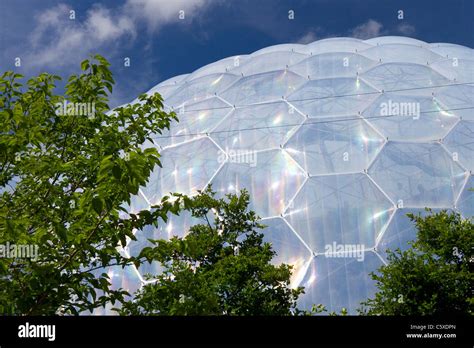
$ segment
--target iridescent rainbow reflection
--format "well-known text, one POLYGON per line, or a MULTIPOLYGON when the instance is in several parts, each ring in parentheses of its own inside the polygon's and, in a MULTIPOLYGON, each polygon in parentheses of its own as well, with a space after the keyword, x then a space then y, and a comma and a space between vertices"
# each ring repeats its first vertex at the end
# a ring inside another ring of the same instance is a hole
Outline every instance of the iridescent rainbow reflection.
MULTIPOLYGON (((211 184, 219 196, 246 188, 251 196, 251 207, 268 226, 262 233, 278 253, 273 262, 294 264, 292 286, 304 285, 306 289, 298 305, 309 310, 314 303, 323 303, 331 311, 339 312, 343 306, 354 314, 359 302, 373 295, 375 288, 369 274, 386 261, 385 247, 406 248, 416 233, 405 213, 417 213, 425 207, 456 210, 467 216, 473 215, 473 199, 474 145, 474 85, 470 68, 474 65, 473 50, 459 45, 429 44, 415 39, 400 37, 381 37, 363 41, 352 38, 332 38, 303 45, 297 44, 272 46, 248 55, 227 58, 206 66, 188 75, 182 75, 163 82, 149 91, 162 93, 166 110, 175 110, 180 122, 172 124, 170 131, 152 136, 153 142, 147 142, 144 148, 154 146, 160 151, 163 167, 154 170, 147 185, 131 201, 130 210, 136 212, 157 202, 168 192, 193 194, 211 184), (412 103, 421 110, 420 115, 382 114, 380 105, 384 103, 412 103), (334 244, 359 246, 363 252, 363 260, 324 252, 325 246, 334 244), (454 57, 460 53, 462 58, 457 69, 446 56, 454 57)), ((137 255, 149 236, 168 238, 187 230, 198 221, 188 219, 170 221, 169 225, 150 230, 136 231, 137 242, 129 242, 129 254, 137 255)), ((160 272, 159 264, 136 270, 141 277, 148 271, 160 272)))

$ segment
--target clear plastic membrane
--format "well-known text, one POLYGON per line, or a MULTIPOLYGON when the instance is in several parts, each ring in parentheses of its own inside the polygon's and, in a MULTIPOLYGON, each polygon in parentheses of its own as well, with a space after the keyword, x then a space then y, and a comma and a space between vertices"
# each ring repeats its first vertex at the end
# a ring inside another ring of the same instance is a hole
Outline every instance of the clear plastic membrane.
MULTIPOLYGON (((275 264, 283 262, 294 265, 292 287, 305 286, 306 290, 298 305, 309 310, 313 304, 323 303, 330 310, 339 311, 344 307, 355 314, 360 302, 374 295, 376 288, 369 274, 386 262, 386 249, 409 248, 408 242, 416 238, 416 230, 406 213, 425 214, 424 207, 457 211, 467 218, 474 214, 474 178, 474 52, 471 48, 445 43, 428 43, 412 38, 388 36, 363 41, 352 38, 330 38, 305 45, 286 44, 267 47, 251 54, 225 58, 188 74, 168 79, 146 93, 161 92, 167 110, 174 110, 180 121, 173 123, 170 130, 152 137, 145 147, 157 146, 163 167, 156 167, 148 182, 132 200, 128 208, 133 212, 148 208, 170 192, 193 194, 211 184, 219 196, 246 188, 251 195, 251 205, 268 227, 263 230, 265 238, 276 249, 275 264)), ((135 256, 154 239, 185 235, 191 226, 201 222, 185 215, 171 217, 168 223, 134 232, 138 241, 130 241, 124 252, 135 256)), ((160 265, 146 264, 139 269, 113 270, 113 287, 122 286, 131 291, 139 288, 147 273, 161 273, 160 265)))

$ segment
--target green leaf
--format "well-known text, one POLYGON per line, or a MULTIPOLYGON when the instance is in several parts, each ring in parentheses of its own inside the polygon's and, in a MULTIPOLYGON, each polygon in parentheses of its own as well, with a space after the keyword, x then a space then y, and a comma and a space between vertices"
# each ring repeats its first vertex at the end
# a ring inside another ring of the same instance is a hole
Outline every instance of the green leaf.
POLYGON ((89 60, 85 59, 87 60, 82 61, 81 64, 81 69, 84 71, 88 70, 90 66, 89 64, 89 60))
POLYGON ((61 225, 59 225, 56 230, 58 235, 62 241, 67 242, 68 240, 68 238, 67 231, 65 227, 61 225))
POLYGON ((119 165, 117 164, 115 164, 112 168, 112 172, 113 176, 117 179, 120 179, 121 177, 122 171, 119 165))
POLYGON ((93 197, 92 202, 92 206, 95 212, 99 214, 101 214, 104 206, 104 204, 103 200, 98 197, 93 197))

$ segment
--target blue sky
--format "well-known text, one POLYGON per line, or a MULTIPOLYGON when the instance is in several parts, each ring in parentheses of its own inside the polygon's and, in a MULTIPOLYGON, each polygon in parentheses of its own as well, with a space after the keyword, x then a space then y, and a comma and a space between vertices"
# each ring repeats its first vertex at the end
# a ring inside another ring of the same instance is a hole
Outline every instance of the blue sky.
POLYGON ((77 0, 54 1, 49 0, 0 0, 0 11, 2 19, 0 23, 0 71, 15 70, 29 77, 44 71, 65 76, 78 71, 79 63, 91 53, 98 53, 110 60, 117 84, 111 99, 111 107, 130 101, 161 81, 176 75, 187 73, 207 64, 231 55, 246 54, 267 46, 284 43, 305 43, 333 36, 349 36, 363 39, 386 35, 410 36, 427 42, 446 42, 459 44, 474 48, 474 1, 470 0, 247 0, 126 0, 119 1, 77 0), (21 67, 14 66, 16 57, 21 57, 21 67), (123 63, 126 57, 130 57, 130 67, 125 67, 123 63), (290 20, 287 13, 294 10, 294 19, 290 20), (403 11, 403 19, 397 19, 399 10, 403 11), (184 19, 179 18, 180 10, 184 10, 184 19), (72 9, 75 15, 75 19, 70 19, 72 9))

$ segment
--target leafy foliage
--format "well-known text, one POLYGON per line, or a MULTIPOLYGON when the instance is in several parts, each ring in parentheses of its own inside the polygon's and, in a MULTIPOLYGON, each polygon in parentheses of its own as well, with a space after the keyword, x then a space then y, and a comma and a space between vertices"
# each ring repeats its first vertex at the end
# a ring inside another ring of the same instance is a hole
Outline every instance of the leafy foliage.
POLYGON ((340 311, 339 313, 338 313, 334 311, 328 312, 328 310, 325 305, 321 304, 313 304, 310 310, 302 309, 297 308, 295 311, 295 315, 300 316, 313 316, 317 315, 342 316, 347 316, 348 314, 347 309, 343 307, 340 311))
POLYGON ((140 96, 138 103, 118 108, 110 112, 107 104, 114 82, 107 60, 98 55, 81 63, 82 74, 69 77, 63 96, 54 94, 55 82, 61 78, 46 73, 29 80, 23 91, 21 75, 6 71, 0 79, 1 170, 0 175, 0 245, 11 244, 39 246, 37 258, 0 258, 0 314, 24 315, 79 314, 118 301, 124 304, 121 314, 229 314, 233 315, 272 314, 290 314, 302 289, 289 289, 291 267, 286 265, 273 266, 270 262, 275 252, 256 229, 262 228, 255 213, 248 211, 249 194, 227 196, 228 200, 216 199, 210 189, 191 199, 178 193, 163 198, 160 203, 136 214, 129 213, 126 208, 157 165, 162 166, 155 148, 142 149, 151 136, 169 127, 177 115, 163 112, 161 95, 140 96), (126 258, 119 251, 129 239, 135 240, 133 231, 149 225, 167 221, 169 214, 178 214, 187 209, 195 216, 205 218, 208 224, 193 226, 185 239, 173 238, 168 241, 157 241, 156 247, 144 249, 138 257, 126 258), (124 289, 111 290, 107 273, 97 276, 97 271, 110 266, 137 265, 157 259, 165 265, 165 271, 132 302, 128 302, 124 289), (77 106, 86 107, 87 114, 79 113, 77 106))
POLYGON ((174 113, 168 114, 162 111, 162 100, 159 94, 151 96, 141 95, 138 103, 118 108, 109 114, 108 97, 114 83, 108 62, 98 55, 81 63, 82 74, 69 77, 63 96, 54 94, 55 83, 60 77, 44 73, 28 81, 24 89, 19 81, 23 76, 10 72, 4 73, 0 79, 0 157, 0 245, 9 242, 18 245, 37 245, 39 253, 37 260, 0 258, 0 314, 31 314, 77 313, 83 310, 92 310, 108 301, 122 300, 126 292, 109 290, 109 282, 106 273, 96 278, 91 271, 109 265, 131 263, 118 252, 118 247, 125 244, 127 238, 134 239, 132 230, 157 221, 175 205, 165 200, 151 212, 145 211, 125 219, 119 213, 147 180, 154 167, 161 164, 156 149, 142 149, 142 145, 153 133, 161 133, 176 117, 174 113), (86 105, 95 112, 86 115, 69 112, 58 112, 58 106, 66 102, 72 105, 86 105))
POLYGON ((164 265, 163 273, 153 276, 153 282, 143 287, 135 296, 135 301, 126 303, 122 309, 120 314, 179 315, 290 315, 296 307, 296 301, 303 288, 290 289, 291 266, 283 264, 278 266, 271 265, 271 259, 275 254, 269 243, 263 242, 263 234, 257 231, 265 226, 258 223, 258 218, 253 211, 248 211, 249 195, 244 189, 240 196, 227 194, 226 199, 216 199, 210 188, 188 202, 190 211, 194 217, 202 219, 205 223, 192 226, 188 235, 183 238, 174 237, 169 240, 156 240, 153 247, 143 249, 140 257, 144 257, 149 261, 157 260, 164 265))
POLYGON ((474 242, 474 226, 472 221, 464 219, 457 213, 450 213, 444 211, 424 217, 408 214, 418 229, 418 238, 409 250, 402 252, 398 250, 389 252, 389 264, 380 268, 380 274, 372 274, 372 278, 377 282, 378 291, 373 298, 364 302, 360 312, 370 315, 412 315, 473 314, 474 304, 474 299, 472 291, 474 264, 473 260, 474 242))

